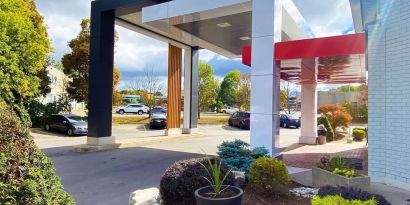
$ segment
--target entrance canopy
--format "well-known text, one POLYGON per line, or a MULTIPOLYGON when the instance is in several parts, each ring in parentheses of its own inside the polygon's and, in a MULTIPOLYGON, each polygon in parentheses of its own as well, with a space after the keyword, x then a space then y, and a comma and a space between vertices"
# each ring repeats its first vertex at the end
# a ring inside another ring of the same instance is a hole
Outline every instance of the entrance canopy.
MULTIPOLYGON (((295 83, 307 83, 314 81, 321 83, 333 84, 354 83, 366 83, 365 50, 366 46, 365 33, 358 33, 347 35, 290 41, 280 42, 276 43, 273 59, 280 62, 281 74, 281 79, 295 83), (317 74, 317 79, 305 78, 301 69, 308 69, 317 74)), ((244 46, 242 52, 242 60, 243 64, 251 66, 251 46, 244 46)))

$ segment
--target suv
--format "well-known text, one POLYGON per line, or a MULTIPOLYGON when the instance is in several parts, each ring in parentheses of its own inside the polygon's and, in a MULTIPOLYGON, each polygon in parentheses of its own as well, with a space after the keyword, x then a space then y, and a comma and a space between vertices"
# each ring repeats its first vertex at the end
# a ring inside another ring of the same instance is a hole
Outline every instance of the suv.
POLYGON ((145 113, 148 113, 149 109, 147 106, 140 104, 128 104, 127 106, 123 106, 116 109, 116 112, 120 114, 129 113, 138 113, 136 114, 141 115, 145 113))
POLYGON ((221 112, 227 114, 231 114, 239 111, 239 109, 229 106, 226 106, 226 104, 222 110, 221 108, 221 112))

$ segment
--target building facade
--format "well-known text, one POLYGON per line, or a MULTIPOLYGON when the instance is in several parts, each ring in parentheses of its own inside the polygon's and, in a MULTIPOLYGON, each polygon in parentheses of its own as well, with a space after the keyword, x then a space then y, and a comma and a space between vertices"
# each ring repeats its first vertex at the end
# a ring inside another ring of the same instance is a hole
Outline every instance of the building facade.
POLYGON ((410 2, 406 0, 350 0, 356 34, 318 38, 314 38, 314 34, 305 23, 297 7, 290 0, 101 0, 92 1, 91 24, 89 98, 89 131, 87 139, 87 146, 100 150, 115 144, 115 137, 111 136, 112 106, 112 76, 114 48, 114 24, 118 25, 163 41, 169 43, 167 111, 168 133, 189 133, 196 128, 196 121, 198 86, 198 62, 199 49, 207 49, 230 58, 242 57, 243 63, 251 67, 251 109, 250 140, 253 147, 265 146, 272 156, 278 154, 280 99, 279 93, 280 79, 296 83, 301 85, 301 112, 302 124, 299 142, 305 144, 315 144, 317 136, 317 84, 366 83, 368 70, 369 103, 369 173, 373 181, 378 181, 409 188, 410 176, 409 125, 406 120, 410 114, 410 97, 409 93, 410 61, 408 55, 410 47, 410 2), (184 112, 182 131, 180 119, 181 100, 184 94, 184 112), (184 75, 184 90, 182 94, 181 81, 184 75), (183 64, 185 68, 182 74, 183 64))

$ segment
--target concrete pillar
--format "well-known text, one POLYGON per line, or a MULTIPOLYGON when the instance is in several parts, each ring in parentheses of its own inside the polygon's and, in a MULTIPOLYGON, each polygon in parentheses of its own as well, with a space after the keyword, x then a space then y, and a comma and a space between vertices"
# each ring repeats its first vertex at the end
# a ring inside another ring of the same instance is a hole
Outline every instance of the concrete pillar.
POLYGON ((113 74, 114 52, 114 26, 115 14, 114 10, 106 11, 103 12, 99 10, 96 2, 92 2, 91 21, 90 54, 89 81, 88 112, 88 130, 87 145, 98 150, 104 149, 108 146, 115 144, 115 139, 112 135, 112 112, 113 74))
POLYGON ((192 48, 184 49, 185 54, 184 61, 185 66, 184 75, 184 104, 183 121, 183 125, 182 134, 190 134, 193 130, 197 128, 197 123, 198 101, 198 77, 199 55, 199 50, 196 46, 192 48))
POLYGON ((182 64, 182 49, 171 44, 169 44, 168 63, 168 85, 167 120, 167 126, 166 135, 181 134, 180 125, 181 127, 181 86, 182 64))
POLYGON ((301 88, 301 135, 299 139, 299 143, 306 144, 316 144, 317 132, 317 92, 316 88, 317 80, 317 65, 316 60, 312 58, 313 59, 303 59, 301 67, 301 81, 302 79, 301 88))
POLYGON ((316 84, 302 84, 301 87, 301 135, 299 139, 299 143, 306 144, 316 144, 317 130, 317 99, 316 84))
POLYGON ((269 150, 271 155, 277 155, 279 144, 279 115, 280 109, 279 105, 280 93, 280 68, 278 62, 273 61, 274 51, 274 43, 281 40, 282 4, 282 0, 253 0, 252 17, 252 52, 251 85, 251 121, 250 128, 251 132, 250 141, 252 147, 257 147, 264 146, 269 150))

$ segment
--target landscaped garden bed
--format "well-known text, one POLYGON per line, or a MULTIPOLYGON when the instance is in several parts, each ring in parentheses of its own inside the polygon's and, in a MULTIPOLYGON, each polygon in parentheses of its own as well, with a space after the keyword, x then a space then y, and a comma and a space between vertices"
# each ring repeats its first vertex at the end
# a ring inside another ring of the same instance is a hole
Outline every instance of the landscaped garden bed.
MULTIPOLYGON (((166 170, 160 182, 160 188, 152 198, 150 203, 165 205, 287 205, 339 205, 343 204, 356 205, 390 205, 381 195, 374 195, 351 186, 327 186, 316 188, 305 187, 297 183, 291 181, 285 163, 279 160, 268 156, 267 150, 261 147, 253 149, 245 142, 237 140, 232 142, 224 142, 219 147, 218 157, 207 157, 177 161, 166 170)), ((320 167, 324 169, 330 168, 335 169, 327 174, 348 177, 357 176, 339 156, 329 159, 323 160, 320 167)), ((129 203, 141 205, 145 203, 129 203)), ((137 199, 134 194, 131 198, 137 199)))
POLYGON ((348 164, 341 156, 337 156, 332 158, 327 157, 323 157, 317 167, 312 167, 312 183, 314 187, 320 187, 329 185, 337 187, 338 186, 357 188, 365 190, 369 190, 370 186, 370 177, 362 175, 357 174, 354 169, 352 164, 348 164))
MULTIPOLYGON (((242 205, 282 205, 286 204, 297 205, 308 205, 312 204, 310 203, 311 199, 309 198, 305 198, 291 194, 273 195, 266 195, 255 192, 250 188, 248 187, 249 188, 245 188, 242 205)), ((294 188, 298 188, 303 186, 294 182, 289 183, 289 188, 293 189, 294 188)))

